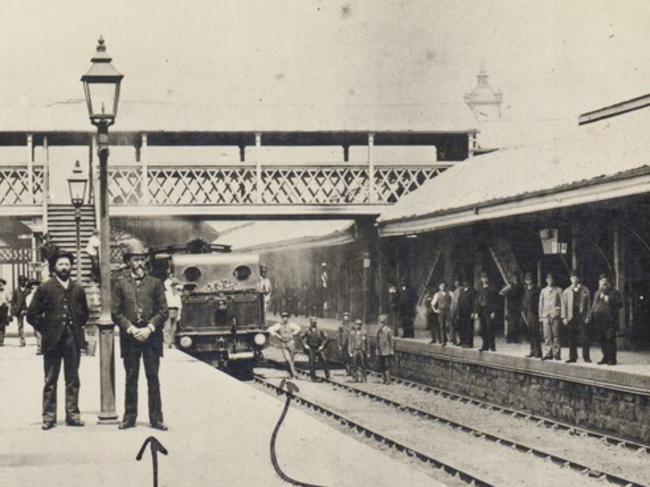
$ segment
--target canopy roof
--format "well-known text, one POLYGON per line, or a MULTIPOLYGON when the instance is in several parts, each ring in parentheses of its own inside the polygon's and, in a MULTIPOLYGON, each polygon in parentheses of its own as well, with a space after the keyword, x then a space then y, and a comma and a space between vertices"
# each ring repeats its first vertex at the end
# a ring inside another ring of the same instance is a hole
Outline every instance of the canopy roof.
POLYGON ((650 114, 649 109, 635 115, 578 128, 571 134, 528 146, 503 150, 470 159, 454 166, 405 197, 384 212, 378 220, 381 234, 385 236, 431 231, 440 228, 496 218, 597 201, 650 191, 648 176, 650 172, 650 141, 646 135, 650 114))

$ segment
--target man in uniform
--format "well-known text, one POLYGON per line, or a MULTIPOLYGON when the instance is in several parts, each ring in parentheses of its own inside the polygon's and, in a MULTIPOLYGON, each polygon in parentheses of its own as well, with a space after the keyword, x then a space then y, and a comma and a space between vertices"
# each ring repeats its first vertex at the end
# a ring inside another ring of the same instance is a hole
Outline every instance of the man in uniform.
POLYGON ((123 257, 129 268, 129 273, 114 282, 112 288, 111 314, 114 321, 120 328, 120 337, 121 353, 126 373, 125 390, 125 412, 119 428, 124 429, 134 427, 136 423, 138 399, 138 380, 141 358, 144 365, 148 388, 149 419, 152 427, 163 431, 168 429, 163 420, 159 380, 158 376, 160 360, 163 354, 163 326, 169 314, 163 285, 160 280, 147 274, 145 267, 146 252, 141 242, 132 238, 127 244, 123 257))
POLYGON ((505 298, 505 316, 507 323, 506 341, 509 343, 519 343, 519 338, 521 315, 521 308, 523 289, 520 283, 518 274, 515 273, 508 284, 500 290, 499 294, 505 298))
POLYGON ((20 346, 25 347, 24 320, 27 310, 26 303, 26 298, 29 292, 27 284, 28 284, 26 277, 21 275, 18 279, 18 287, 14 290, 11 301, 11 312, 16 319, 20 341, 20 346))
POLYGON ((275 337, 280 341, 281 347, 281 351, 287 365, 291 378, 296 377, 297 373, 295 367, 294 360, 296 348, 295 345, 295 337, 301 332, 301 328, 297 325, 289 321, 289 313, 286 311, 281 311, 281 322, 273 325, 268 329, 269 334, 275 337))
POLYGON ((263 296, 264 304, 264 308, 265 312, 268 312, 271 299, 272 285, 270 280, 268 277, 268 269, 264 266, 260 266, 260 280, 258 284, 258 290, 263 296))
POLYGON ((495 345, 494 322, 496 315, 498 294, 495 288, 490 284, 488 276, 486 272, 482 272, 480 276, 481 283, 478 288, 475 299, 474 312, 473 317, 478 319, 480 323, 480 333, 482 340, 482 345, 479 351, 496 350, 495 345))
POLYGON ((559 335, 561 315, 562 297, 562 292, 561 288, 555 285, 553 275, 549 272, 546 277, 547 286, 541 290, 539 301, 539 319, 543 326, 543 330, 545 349, 544 359, 552 359, 561 360, 561 355, 560 337, 559 335))
MULTIPOLYGON (((438 317, 440 341, 442 346, 446 346, 448 335, 450 331, 451 319, 452 315, 451 312, 452 298, 451 293, 447 291, 445 282, 441 282, 439 285, 438 290, 434 295, 431 302, 431 308, 438 317)), ((449 337, 451 340, 453 343, 453 338, 449 337)))
POLYGON ((27 320, 42 336, 42 348, 44 359, 45 382, 43 394, 42 430, 48 430, 56 426, 57 406, 57 384, 62 360, 63 360, 66 389, 66 424, 70 426, 85 426, 79 417, 78 398, 80 384, 78 372, 81 350, 85 345, 84 328, 89 315, 84 289, 69 278, 74 259, 72 253, 58 250, 50 258, 49 266, 50 279, 38 287, 27 310, 27 320))
POLYGON ((542 359, 541 338, 539 314, 539 300, 540 292, 533 279, 533 273, 527 272, 524 278, 524 286, 522 300, 522 315, 528 328, 530 344, 530 352, 524 357, 529 358, 533 357, 542 359))
POLYGON ((585 362, 591 362, 590 357, 589 330, 588 326, 589 318, 589 313, 591 309, 591 298, 589 290, 581 283, 579 274, 577 270, 571 270, 570 275, 571 285, 564 290, 562 296, 562 310, 561 314, 564 325, 568 327, 569 358, 565 363, 575 363, 577 360, 577 341, 578 335, 580 335, 582 347, 582 357, 585 362))
POLYGON ((474 330, 474 325, 472 317, 473 309, 475 300, 476 290, 469 283, 468 279, 463 277, 462 286, 459 291, 456 312, 456 319, 458 331, 460 338, 461 346, 471 348, 473 348, 474 330))
POLYGON ((398 313, 402 327, 402 338, 414 338, 415 334, 414 325, 414 320, 416 315, 417 295, 408 283, 407 279, 402 279, 401 285, 398 294, 398 313))
POLYGON ((390 370, 394 353, 394 347, 393 332, 391 328, 388 324, 387 316, 383 314, 379 316, 379 328, 377 334, 377 355, 379 359, 379 363, 380 369, 383 374, 383 381, 386 385, 391 383, 390 370))
POLYGON ((356 382, 367 382, 367 359, 369 352, 369 344, 367 334, 362 328, 362 321, 358 318, 355 322, 349 338, 348 349, 351 358, 353 381, 356 382))
POLYGON ((594 296, 590 314, 589 321, 593 320, 594 324, 598 334, 603 356, 597 364, 617 365, 616 335, 619 319, 618 313, 622 303, 619 291, 613 288, 610 284, 608 278, 604 273, 599 276, 599 287, 594 296))
POLYGON ((9 322, 9 307, 6 296, 4 288, 6 284, 6 280, 0 277, 0 346, 4 346, 5 330, 9 322))
POLYGON ((330 374, 327 359, 325 355, 324 350, 328 342, 328 338, 322 330, 317 328, 317 318, 313 316, 309 318, 310 326, 301 334, 301 340, 303 347, 309 358, 310 376, 312 381, 316 381, 316 360, 320 361, 324 370, 326 379, 330 379, 330 374))
POLYGON ((351 324, 349 323, 350 315, 349 311, 342 314, 342 321, 337 330, 337 345, 339 356, 345 365, 346 373, 349 377, 351 375, 350 358, 348 351, 348 344, 351 324))

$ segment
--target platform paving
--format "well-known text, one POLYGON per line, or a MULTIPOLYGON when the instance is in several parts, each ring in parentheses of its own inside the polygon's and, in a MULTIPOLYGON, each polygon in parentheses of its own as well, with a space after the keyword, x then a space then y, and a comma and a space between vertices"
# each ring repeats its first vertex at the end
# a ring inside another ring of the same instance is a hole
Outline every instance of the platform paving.
MULTIPOLYGON (((167 351, 160 370, 164 414, 170 431, 162 432, 148 428, 145 389, 141 383, 140 417, 136 428, 120 432, 116 426, 97 425, 96 418, 99 404, 98 357, 82 357, 80 407, 86 428, 72 428, 64 425, 62 376, 59 385, 59 425, 51 431, 40 431, 40 412, 42 380, 42 359, 36 355, 33 340, 28 341, 28 347, 18 347, 17 338, 0 349, 0 485, 17 487, 76 486, 138 487, 152 485, 152 467, 148 451, 143 462, 135 462, 135 457, 144 440, 152 434, 170 451, 168 456, 159 456, 159 486, 287 486, 275 473, 269 458, 269 442, 271 433, 283 406, 283 399, 274 397, 236 380, 176 350, 167 351)), ((318 420, 300 409, 291 409, 279 437, 278 456, 286 472, 297 479, 326 486, 352 486, 441 485, 413 466, 395 459, 318 420)), ((122 410, 124 375, 119 358, 116 365, 118 412, 122 410)))

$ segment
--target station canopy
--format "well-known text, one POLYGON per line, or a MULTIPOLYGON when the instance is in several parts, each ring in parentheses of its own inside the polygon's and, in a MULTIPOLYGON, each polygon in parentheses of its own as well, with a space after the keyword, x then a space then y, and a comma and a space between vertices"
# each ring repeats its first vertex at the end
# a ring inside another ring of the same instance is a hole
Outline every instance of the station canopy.
POLYGON ((224 231, 214 243, 219 243, 231 245, 233 249, 239 252, 254 252, 258 253, 341 245, 353 242, 356 237, 356 227, 354 220, 286 220, 284 221, 256 221, 246 223, 229 231, 224 231))
POLYGON ((458 163, 405 197, 382 213, 378 220, 380 235, 385 237, 413 234, 492 219, 600 201, 650 192, 650 140, 647 136, 647 128, 650 121, 650 108, 602 121, 597 124, 575 127, 572 133, 531 145, 505 149, 458 163))

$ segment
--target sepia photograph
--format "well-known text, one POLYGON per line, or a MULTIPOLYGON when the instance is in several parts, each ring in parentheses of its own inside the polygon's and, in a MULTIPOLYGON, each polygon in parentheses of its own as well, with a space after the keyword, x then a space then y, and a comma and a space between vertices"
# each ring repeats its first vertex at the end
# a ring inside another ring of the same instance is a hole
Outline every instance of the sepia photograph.
POLYGON ((0 487, 403 487, 591 486, 650 487, 650 64, 650 6, 646 0, 112 0, 2 0, 0 99, 0 487))

